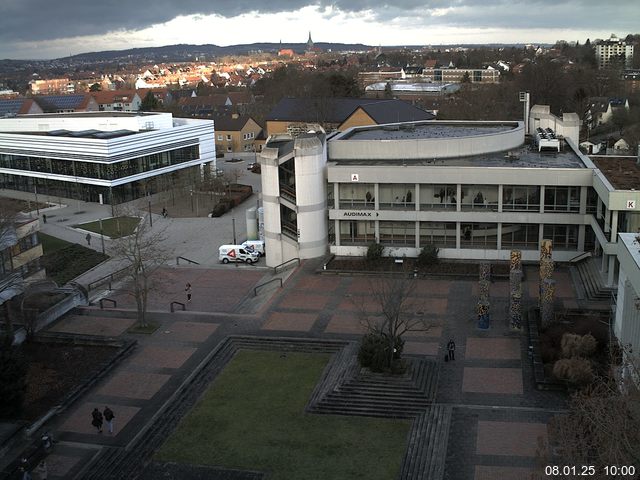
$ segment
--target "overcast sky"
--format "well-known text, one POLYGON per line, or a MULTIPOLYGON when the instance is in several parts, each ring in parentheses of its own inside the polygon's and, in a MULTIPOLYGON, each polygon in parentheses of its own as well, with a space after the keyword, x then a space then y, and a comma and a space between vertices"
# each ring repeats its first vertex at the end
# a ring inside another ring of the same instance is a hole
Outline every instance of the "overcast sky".
POLYGON ((552 43, 560 39, 570 41, 610 37, 611 32, 621 36, 640 31, 640 0, 618 0, 613 4, 598 0, 571 0, 565 3, 554 0, 530 0, 526 2, 507 0, 396 0, 390 2, 375 0, 271 0, 265 3, 248 0, 155 0, 149 2, 125 0, 0 0, 0 58, 54 58, 91 51, 165 45, 179 43, 227 45, 260 42, 306 42, 309 30, 315 42, 363 43, 370 45, 427 45, 469 43, 552 43))

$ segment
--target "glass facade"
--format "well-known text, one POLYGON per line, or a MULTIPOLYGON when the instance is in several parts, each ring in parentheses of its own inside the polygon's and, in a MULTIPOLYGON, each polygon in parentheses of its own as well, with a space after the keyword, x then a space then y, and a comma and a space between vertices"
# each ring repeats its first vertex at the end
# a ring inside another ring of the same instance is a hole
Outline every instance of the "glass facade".
POLYGON ((580 202, 580 187, 560 187, 546 186, 544 194, 544 212, 579 212, 580 202))
POLYGON ((390 209, 415 210, 415 184, 379 184, 379 197, 380 195, 379 206, 380 209, 390 209))
POLYGON ((463 185, 461 188, 461 210, 497 210, 498 206, 498 185, 463 185))
POLYGON ((339 184, 339 208, 344 209, 371 209, 375 208, 374 184, 362 183, 353 183, 349 184, 339 184))
POLYGON ((415 222, 397 221, 379 221, 380 235, 380 243, 384 245, 390 245, 402 247, 415 247, 415 222))
POLYGON ((4 168, 42 173, 63 175, 76 177, 106 180, 114 180, 154 170, 199 159, 199 145, 194 145, 117 162, 92 162, 73 160, 65 160, 4 154, 0 154, 0 168, 4 168))
POLYGON ((528 250, 537 250, 539 243, 539 224, 502 224, 501 241, 502 249, 510 249, 514 248, 528 250))
POLYGON ((420 222, 420 248, 430 245, 445 248, 456 248, 456 232, 457 230, 455 222, 420 222))
POLYGON ((420 210, 437 210, 450 209, 455 210, 457 201, 456 202, 457 186, 454 184, 428 184, 424 185, 420 185, 420 210))
POLYGON ((578 225, 544 225, 543 234, 544 238, 552 240, 554 250, 576 250, 578 245, 578 225))
POLYGON ((460 244, 461 248, 497 249, 497 224, 491 223, 462 223, 461 225, 460 244))
POLYGON ((540 186, 512 186, 504 185, 503 190, 502 207, 503 211, 540 211, 540 186))
POLYGON ((344 220, 339 222, 340 226, 340 240, 342 245, 354 245, 365 246, 375 242, 375 222, 371 221, 357 220, 348 221, 344 220))

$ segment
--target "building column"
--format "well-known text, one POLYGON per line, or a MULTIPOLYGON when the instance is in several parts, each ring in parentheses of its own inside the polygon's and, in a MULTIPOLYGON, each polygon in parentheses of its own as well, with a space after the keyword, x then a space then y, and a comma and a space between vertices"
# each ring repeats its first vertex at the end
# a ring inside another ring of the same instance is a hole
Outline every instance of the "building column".
POLYGON ((617 240, 618 221, 619 211, 615 210, 617 211, 611 211, 611 234, 610 241, 615 243, 617 240))
POLYGON ((456 187, 456 211, 459 212, 461 211, 461 207, 462 197, 461 192, 462 194, 462 189, 461 184, 457 184, 456 187))
MULTIPOLYGON (((374 227, 375 243, 380 243, 380 235, 379 220, 375 220, 374 227)), ((376 194, 376 202, 376 204, 378 200, 377 199, 378 198, 376 194)), ((376 190, 377 192, 377 187, 376 190)))
POLYGON ((539 224, 539 231, 538 246, 538 250, 540 250, 544 236, 544 224, 539 224))
POLYGON ((541 185, 540 188, 540 197, 539 201, 540 201, 539 211, 540 213, 544 213, 544 207, 545 189, 545 185, 541 185))
POLYGON ((579 212, 580 214, 584 215, 586 214, 587 204, 588 187, 584 186, 582 186, 580 190, 580 203, 579 212))
POLYGON ((419 221, 415 221, 415 247, 416 249, 420 249, 420 223, 419 221))
POLYGON ((601 260, 601 267, 600 271, 603 273, 606 273, 607 271, 607 267, 608 255, 604 253, 604 249, 603 252, 601 260))
POLYGON ((341 244, 340 220, 333 220, 334 224, 335 244, 338 248, 341 244))
MULTIPOLYGON (((379 210, 379 184, 375 182, 374 187, 374 210, 379 210)), ((379 236, 377 230, 376 232, 376 238, 380 237, 379 236)), ((377 227, 377 220, 376 222, 376 229, 377 227)))
POLYGON ((502 234, 502 223, 498 223, 497 226, 497 249, 499 252, 502 248, 502 242, 501 238, 502 234))
POLYGON ((616 255, 610 255, 609 258, 608 272, 607 283, 607 287, 612 287, 614 286, 615 278, 615 263, 617 258, 616 255))
POLYGON ((420 185, 421 184, 417 183, 414 186, 414 199, 415 205, 414 209, 417 211, 420 211, 420 185))
POLYGON ((579 225, 578 228, 578 243, 577 247, 578 251, 583 252, 584 252, 585 247, 586 227, 585 225, 579 225))
POLYGON ((498 186, 498 211, 500 214, 503 210, 503 185, 501 184, 499 185, 498 186))
POLYGON ((339 190, 340 184, 338 183, 334 183, 333 186, 334 200, 334 204, 333 206, 329 206, 329 208, 339 209, 340 207, 340 200, 339 195, 340 188, 339 190))
POLYGON ((456 222, 456 249, 460 250, 461 246, 460 235, 461 237, 461 226, 460 222, 456 222))

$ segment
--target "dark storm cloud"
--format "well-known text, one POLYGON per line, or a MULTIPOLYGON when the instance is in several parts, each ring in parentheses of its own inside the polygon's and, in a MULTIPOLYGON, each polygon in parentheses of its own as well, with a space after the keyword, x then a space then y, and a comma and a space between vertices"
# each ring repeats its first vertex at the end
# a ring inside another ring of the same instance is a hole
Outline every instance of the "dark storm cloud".
POLYGON ((624 33, 636 30, 640 11, 638 0, 617 0, 615 8, 603 8, 602 0, 576 0, 559 4, 556 0, 541 0, 519 3, 503 0, 396 0, 387 3, 374 0, 272 0, 262 2, 243 0, 154 0, 150 2, 139 2, 127 0, 0 0, 0 40, 6 44, 21 41, 37 41, 70 38, 83 35, 92 35, 121 30, 138 30, 170 20, 180 15, 213 14, 230 17, 254 11, 262 13, 290 12, 309 5, 352 13, 370 10, 379 21, 405 17, 417 19, 429 19, 432 24, 458 26, 528 28, 602 28, 605 24, 613 31, 624 33), (457 7, 454 13, 440 12, 433 17, 434 10, 457 7))

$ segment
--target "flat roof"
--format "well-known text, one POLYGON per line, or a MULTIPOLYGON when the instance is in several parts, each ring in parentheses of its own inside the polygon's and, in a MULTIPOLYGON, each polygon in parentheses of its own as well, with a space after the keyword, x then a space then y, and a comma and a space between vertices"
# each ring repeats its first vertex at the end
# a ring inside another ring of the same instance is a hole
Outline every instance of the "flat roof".
POLYGON ((444 121, 426 123, 396 124, 377 126, 369 128, 356 128, 342 136, 339 140, 405 140, 467 137, 496 134, 513 130, 518 127, 518 122, 490 123, 448 123, 444 121))
POLYGON ((637 157, 590 156, 590 158, 596 166, 604 174, 607 179, 616 190, 640 190, 640 168, 637 157))
POLYGON ((164 112, 136 112, 114 111, 98 111, 96 112, 70 112, 56 113, 28 114, 20 115, 12 118, 39 118, 58 117, 62 116, 67 117, 85 118, 90 117, 116 117, 153 116, 164 112))
POLYGON ((45 131, 21 131, 2 132, 0 128, 0 133, 4 133, 43 136, 59 137, 82 138, 107 139, 116 138, 147 132, 149 130, 141 131, 135 131, 123 129, 117 130, 105 131, 93 129, 78 131, 72 131, 64 129, 45 131))
POLYGON ((566 144, 562 152, 538 152, 536 145, 523 145, 518 148, 505 151, 479 154, 465 157, 410 159, 349 159, 328 158, 337 165, 371 165, 375 166, 382 165, 420 165, 436 167, 438 166, 485 167, 541 168, 587 168, 580 157, 566 144))

